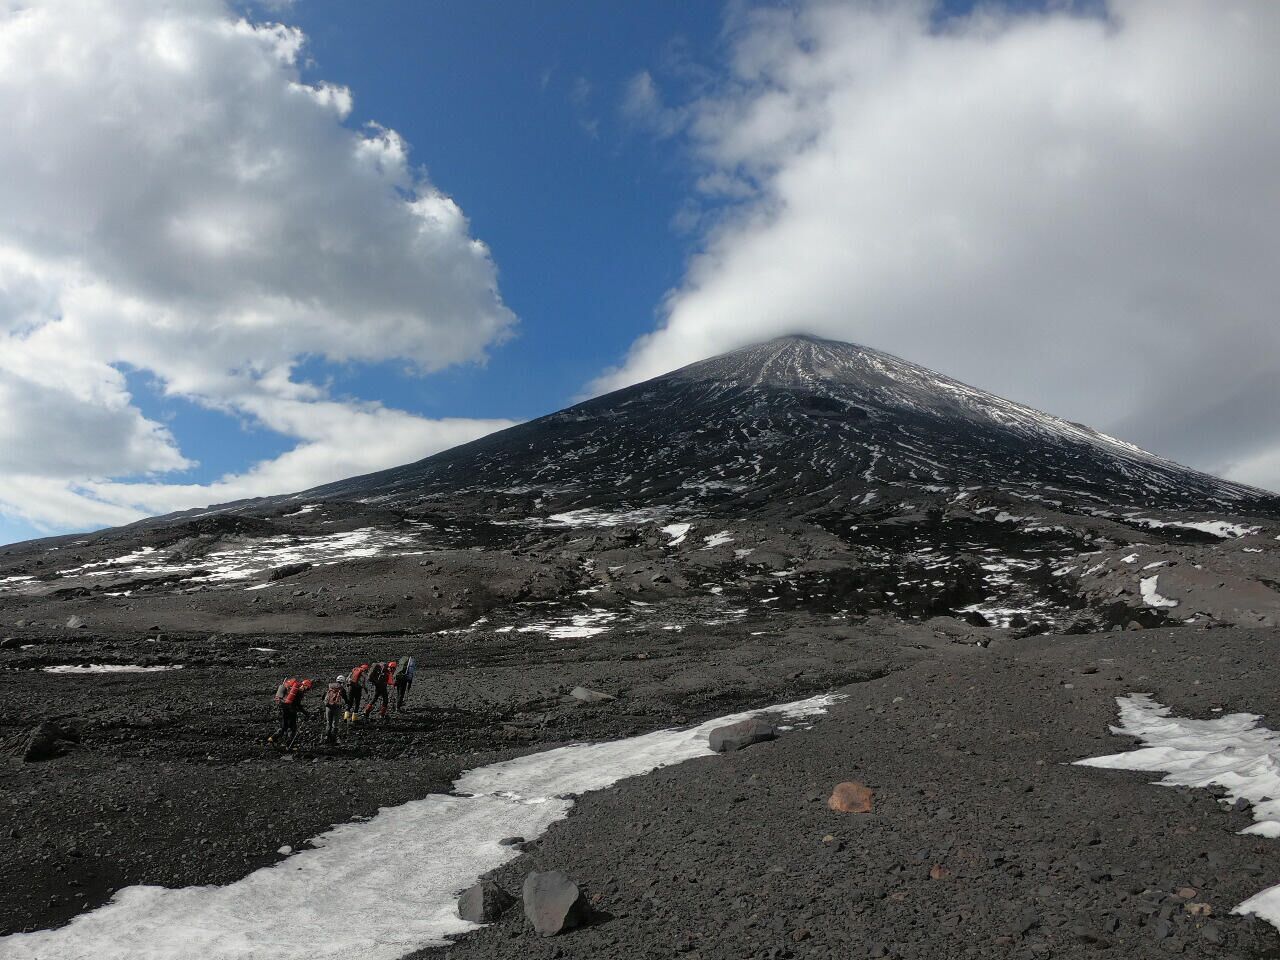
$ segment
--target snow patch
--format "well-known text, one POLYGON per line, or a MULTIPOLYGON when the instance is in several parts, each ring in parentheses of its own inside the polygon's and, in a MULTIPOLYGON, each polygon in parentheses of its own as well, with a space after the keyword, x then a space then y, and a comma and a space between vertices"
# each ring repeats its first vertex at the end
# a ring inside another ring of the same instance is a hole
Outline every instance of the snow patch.
MULTIPOLYGON (((1113 734, 1137 737, 1144 746, 1128 752, 1079 760, 1075 764, 1099 768, 1160 772, 1166 774, 1158 783, 1165 786, 1225 787, 1228 803, 1240 798, 1250 802, 1255 823, 1241 832, 1271 838, 1280 838, 1280 752, 1280 734, 1259 725, 1262 717, 1241 712, 1205 720, 1171 717, 1171 708, 1157 703, 1149 694, 1139 693, 1117 698, 1121 723, 1110 728, 1113 734)), ((1255 914, 1280 928, 1280 884, 1264 890, 1238 905, 1233 912, 1240 914, 1255 914)))
POLYGON ((541 621, 517 628, 519 633, 540 632, 556 639, 579 639, 593 636, 606 632, 611 624, 617 619, 617 614, 601 608, 594 608, 588 612, 572 615, 567 622, 561 621, 541 621))
POLYGON ((582 508, 552 515, 547 519, 550 524, 572 527, 600 526, 605 527, 653 522, 660 515, 652 510, 637 510, 618 512, 601 511, 588 508, 582 508))
POLYGON ((1140 588, 1143 601, 1150 607, 1161 608, 1170 608, 1178 606, 1179 601, 1162 596, 1158 591, 1158 584, 1159 574, 1148 577, 1142 578, 1140 582, 1140 588))
POLYGON ((691 523, 676 523, 661 527, 662 531, 672 538, 667 546, 675 546, 683 543, 692 527, 691 523))
POLYGON ((1129 516, 1125 520, 1154 529, 1170 527, 1194 530, 1210 534, 1223 539, 1231 539, 1258 533, 1262 527, 1227 522, 1222 520, 1206 521, 1164 521, 1152 518, 1129 516))
POLYGON ((426 551, 404 549, 415 542, 414 535, 370 527, 347 532, 304 537, 287 536, 264 538, 210 553, 196 561, 171 562, 153 547, 146 547, 119 557, 90 563, 63 571, 64 578, 79 575, 94 577, 115 574, 185 574, 200 570, 207 572, 189 578, 191 583, 243 580, 274 568, 297 563, 329 565, 390 552, 403 556, 420 554, 426 551))

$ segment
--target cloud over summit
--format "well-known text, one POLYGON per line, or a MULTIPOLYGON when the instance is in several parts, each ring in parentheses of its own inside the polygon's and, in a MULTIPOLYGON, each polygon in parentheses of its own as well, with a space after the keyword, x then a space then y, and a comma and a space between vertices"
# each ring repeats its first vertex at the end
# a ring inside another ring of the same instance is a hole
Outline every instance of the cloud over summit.
POLYGON ((1115 0, 1102 15, 1051 7, 1049 12, 1005 13, 987 6, 970 16, 941 20, 933 4, 811 1, 792 5, 735 7, 726 30, 732 59, 716 88, 678 106, 646 75, 627 90, 623 109, 664 137, 678 127, 691 153, 713 222, 679 287, 668 296, 658 328, 635 342, 623 365, 596 382, 596 390, 620 386, 749 342, 800 329, 880 347, 1005 395, 1108 430, 1163 453, 1242 480, 1280 488, 1280 431, 1269 414, 1280 402, 1279 276, 1272 263, 1280 242, 1280 6, 1266 2, 1201 3, 1190 0, 1115 0))

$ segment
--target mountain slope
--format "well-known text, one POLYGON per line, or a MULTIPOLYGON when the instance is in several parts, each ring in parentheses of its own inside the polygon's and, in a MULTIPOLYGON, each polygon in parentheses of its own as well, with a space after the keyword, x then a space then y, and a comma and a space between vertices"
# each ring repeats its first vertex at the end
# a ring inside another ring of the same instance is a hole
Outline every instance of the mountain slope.
MULTIPOLYGON (((852 345, 793 335, 716 357, 405 466, 295 494, 195 511, 89 536, 14 547, 0 556, 0 602, 95 601, 120 596, 155 621, 199 619, 218 629, 367 630, 391 622, 448 626, 500 615, 522 630, 520 604, 544 604, 539 624, 556 634, 591 636, 600 624, 643 626, 635 605, 674 604, 717 622, 764 603, 839 619, 874 613, 909 618, 949 615, 983 626, 1044 631, 1177 622, 1280 623, 1275 567, 1280 498, 1193 471, 1095 431, 1005 400, 886 354, 852 345), (244 586, 263 590, 290 575, 318 589, 272 607, 277 590, 245 599, 244 586)), ((666 623, 670 611, 655 605, 649 618, 666 623)))
POLYGON ((892 356, 868 348, 793 335, 739 350, 592 400, 410 465, 317 488, 313 495, 407 503, 445 491, 479 488, 506 490, 537 487, 563 494, 583 494, 592 502, 670 503, 693 495, 758 503, 770 497, 824 494, 852 499, 892 484, 931 490, 979 486, 1107 504, 1182 509, 1276 510, 1280 503, 1273 495, 1196 472, 1084 427, 1000 398, 892 356))

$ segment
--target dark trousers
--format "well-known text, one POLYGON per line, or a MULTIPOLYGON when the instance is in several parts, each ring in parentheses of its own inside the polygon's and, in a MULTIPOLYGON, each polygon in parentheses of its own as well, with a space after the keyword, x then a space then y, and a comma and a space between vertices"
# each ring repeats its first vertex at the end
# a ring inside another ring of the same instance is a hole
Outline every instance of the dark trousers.
POLYGON ((281 725, 275 736, 276 742, 288 745, 297 736, 297 706, 282 703, 279 705, 281 725))
POLYGON ((342 708, 343 704, 325 705, 326 736, 327 742, 331 745, 336 743, 342 708))
POLYGON ((403 709, 405 698, 408 692, 409 682, 406 678, 402 678, 395 683, 397 695, 397 710, 403 709))
POLYGON ((348 686, 348 698, 349 708, 352 713, 358 713, 363 693, 363 685, 352 682, 348 686))
POLYGON ((387 712, 389 704, 388 695, 388 687, 385 681, 384 682, 375 684, 373 696, 365 709, 365 713, 371 713, 380 700, 382 704, 379 716, 385 716, 387 712))

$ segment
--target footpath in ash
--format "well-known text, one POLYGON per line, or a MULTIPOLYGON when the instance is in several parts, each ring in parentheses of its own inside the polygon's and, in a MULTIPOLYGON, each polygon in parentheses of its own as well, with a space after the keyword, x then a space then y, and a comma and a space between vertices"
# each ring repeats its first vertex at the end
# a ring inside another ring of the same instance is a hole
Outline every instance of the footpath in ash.
POLYGON ((849 697, 818 724, 733 753, 699 759, 581 797, 569 817, 491 878, 517 897, 529 872, 563 870, 581 886, 597 911, 596 922, 552 939, 535 935, 518 903, 495 922, 446 947, 420 951, 417 960, 488 958, 754 958, 1151 957, 1259 958, 1280 956, 1280 934, 1263 920, 1231 914, 1232 908, 1280 879, 1280 841, 1237 833, 1253 821, 1247 811, 1231 810, 1210 791, 1154 786, 1157 775, 1072 766, 1072 761, 1138 746, 1134 740, 1112 734, 1118 695, 1146 691, 1180 715, 1208 717, 1239 711, 1280 716, 1280 694, 1268 678, 1280 646, 1280 630, 1168 630, 1003 641, 985 650, 952 650, 885 677, 842 689, 849 697), (835 783, 858 780, 875 791, 870 814, 836 814, 826 804, 835 783))

